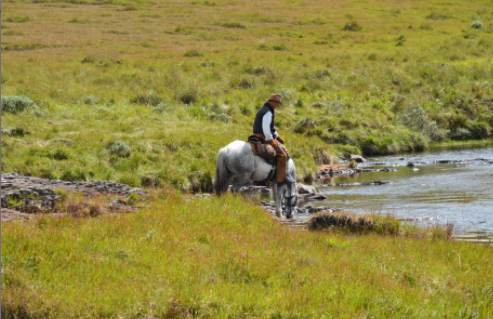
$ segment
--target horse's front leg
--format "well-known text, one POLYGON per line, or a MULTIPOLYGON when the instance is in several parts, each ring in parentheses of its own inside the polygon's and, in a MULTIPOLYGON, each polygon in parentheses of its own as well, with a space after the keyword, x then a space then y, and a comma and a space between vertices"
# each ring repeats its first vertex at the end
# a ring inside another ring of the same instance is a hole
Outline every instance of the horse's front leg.
POLYGON ((281 218, 282 214, 282 192, 284 191, 284 187, 286 186, 278 186, 277 183, 274 183, 273 186, 273 192, 275 204, 275 213, 278 218, 281 218))
POLYGON ((288 219, 292 218, 292 216, 295 210, 297 200, 296 193, 296 183, 291 183, 287 186, 287 190, 285 195, 286 197, 286 218, 288 219))

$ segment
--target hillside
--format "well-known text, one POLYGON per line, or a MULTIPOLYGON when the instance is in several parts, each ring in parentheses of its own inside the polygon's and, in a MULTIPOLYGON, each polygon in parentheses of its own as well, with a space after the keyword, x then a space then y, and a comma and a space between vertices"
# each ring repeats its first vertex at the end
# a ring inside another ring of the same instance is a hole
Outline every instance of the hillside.
POLYGON ((240 1, 228 0, 206 1, 51 1, 2 1, 2 74, 2 171, 65 180, 111 180, 136 186, 169 185, 185 190, 205 191, 210 189, 217 149, 236 139, 245 140, 250 133, 256 110, 273 91, 283 94, 285 103, 276 116, 278 131, 287 141, 301 178, 310 178, 318 164, 325 164, 352 153, 369 155, 416 151, 451 140, 489 139, 492 135, 493 117, 493 70, 491 59, 493 40, 493 10, 489 0, 444 2, 438 1, 288 1, 240 1))

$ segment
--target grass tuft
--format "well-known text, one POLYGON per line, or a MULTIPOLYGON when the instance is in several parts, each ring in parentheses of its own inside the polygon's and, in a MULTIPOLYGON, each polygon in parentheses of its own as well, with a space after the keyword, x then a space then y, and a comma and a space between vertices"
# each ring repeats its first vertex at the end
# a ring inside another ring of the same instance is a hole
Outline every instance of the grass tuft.
POLYGON ((28 16, 22 15, 13 15, 9 16, 4 19, 1 20, 5 22, 19 23, 23 23, 28 22, 31 20, 28 16))

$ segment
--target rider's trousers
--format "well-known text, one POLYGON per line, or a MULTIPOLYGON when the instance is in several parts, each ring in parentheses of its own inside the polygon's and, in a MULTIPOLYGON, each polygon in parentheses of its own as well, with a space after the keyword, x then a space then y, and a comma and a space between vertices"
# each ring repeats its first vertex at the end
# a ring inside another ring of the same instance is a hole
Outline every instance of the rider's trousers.
POLYGON ((276 181, 279 183, 285 182, 286 178, 287 160, 287 156, 286 152, 283 148, 279 142, 272 146, 275 148, 276 152, 277 167, 276 168, 276 181))

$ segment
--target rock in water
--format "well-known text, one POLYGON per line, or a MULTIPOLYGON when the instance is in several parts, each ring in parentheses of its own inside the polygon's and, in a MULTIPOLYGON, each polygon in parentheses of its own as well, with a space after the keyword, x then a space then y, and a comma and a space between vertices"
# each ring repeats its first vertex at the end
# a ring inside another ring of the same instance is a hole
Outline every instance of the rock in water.
POLYGON ((351 154, 350 159, 352 162, 353 160, 359 163, 362 163, 367 161, 366 159, 361 156, 357 155, 351 154))

